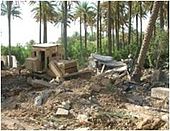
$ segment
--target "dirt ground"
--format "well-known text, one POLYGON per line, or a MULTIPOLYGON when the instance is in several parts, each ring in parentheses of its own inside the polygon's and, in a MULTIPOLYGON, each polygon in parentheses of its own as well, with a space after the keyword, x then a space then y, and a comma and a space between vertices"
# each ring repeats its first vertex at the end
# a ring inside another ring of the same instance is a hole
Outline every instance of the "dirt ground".
POLYGON ((98 76, 90 76, 87 78, 79 78, 65 81, 60 84, 55 86, 51 88, 33 87, 27 83, 27 79, 29 75, 26 73, 21 74, 17 73, 12 75, 6 71, 1 71, 1 129, 5 130, 10 129, 60 129, 58 130, 67 129, 83 129, 88 130, 97 129, 101 130, 108 129, 124 130, 135 129, 143 129, 168 130, 169 128, 168 122, 169 112, 169 106, 167 102, 162 102, 162 100, 158 100, 151 98, 150 93, 152 86, 152 84, 148 82, 138 83, 134 83, 127 80, 127 75, 119 79, 111 79, 105 76, 100 75, 98 76), (62 103, 67 101, 70 101, 68 111, 69 111, 68 115, 56 115, 57 110, 62 103), (48 94, 47 100, 43 102, 42 106, 35 106, 34 102, 36 97, 43 92, 47 92, 48 94))

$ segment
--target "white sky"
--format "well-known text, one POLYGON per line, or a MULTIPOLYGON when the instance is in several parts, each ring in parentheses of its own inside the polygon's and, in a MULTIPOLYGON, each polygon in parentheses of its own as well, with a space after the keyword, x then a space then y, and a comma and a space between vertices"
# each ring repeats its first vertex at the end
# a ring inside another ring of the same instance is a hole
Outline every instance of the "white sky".
MULTIPOLYGON (((22 15, 21 14, 22 19, 16 18, 12 18, 11 25, 11 40, 12 46, 14 46, 18 43, 24 44, 29 41, 32 40, 39 42, 39 22, 37 23, 33 17, 33 13, 31 11, 33 7, 28 5, 27 3, 21 5, 21 9, 22 15)), ((7 16, 0 16, 0 41, 1 45, 3 45, 7 46, 8 44, 8 25, 7 16)), ((48 24, 47 30, 48 38, 48 42, 56 42, 61 35, 61 30, 60 26, 55 26, 49 23, 48 24)), ((79 23, 77 22, 72 22, 69 29, 69 26, 67 32, 68 36, 71 36, 75 31, 79 32, 79 23)), ((145 20, 143 20, 143 30, 145 30, 148 22, 148 18, 145 20)), ((133 22, 133 26, 135 27, 135 19, 133 22)), ((42 31, 43 29, 43 24, 42 26, 42 31)), ((42 39, 43 37, 43 32, 42 34, 42 39)), ((139 28, 140 30, 140 26, 139 24, 139 28)), ((90 31, 89 29, 88 31, 90 31)))

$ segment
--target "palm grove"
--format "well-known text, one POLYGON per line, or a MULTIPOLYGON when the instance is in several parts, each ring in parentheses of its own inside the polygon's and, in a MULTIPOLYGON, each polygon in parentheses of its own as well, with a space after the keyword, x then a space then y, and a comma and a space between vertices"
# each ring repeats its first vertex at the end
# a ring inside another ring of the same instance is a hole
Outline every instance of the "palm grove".
MULTIPOLYGON (((103 55, 108 55, 113 56, 114 59, 118 60, 122 59, 127 58, 128 54, 132 54, 134 61, 134 71, 132 74, 133 78, 139 79, 143 66, 145 67, 158 68, 163 67, 168 60, 169 26, 169 2, 167 1, 162 2, 146 1, 111 1, 99 2, 101 1, 93 2, 67 1, 32 1, 27 4, 32 7, 32 13, 34 14, 34 18, 39 24, 39 34, 34 34, 39 36, 39 43, 48 43, 48 23, 54 24, 54 29, 57 26, 61 26, 61 38, 57 41, 64 45, 65 51, 65 60, 69 57, 74 59, 78 59, 80 65, 84 66, 87 61, 90 54, 96 52, 103 55), (79 32, 76 32, 70 37, 67 36, 67 29, 73 21, 77 21, 79 24, 79 32), (146 32, 143 31, 142 27, 143 23, 143 19, 147 19, 146 18, 150 19, 146 32), (150 14, 150 18, 148 18, 148 14, 150 14), (134 26, 134 20, 136 21, 134 26)), ((31 44, 35 44, 34 40, 27 43, 27 48, 23 47, 22 44, 18 44, 17 47, 11 47, 11 21, 12 23, 11 16, 22 18, 21 17, 21 13, 20 6, 25 3, 8 1, 4 2, 4 0, 1 4, 1 15, 6 15, 8 20, 9 38, 9 46, 8 48, 1 46, 2 54, 9 54, 10 59, 12 54, 16 55, 21 64, 24 62, 25 57, 27 57, 30 53, 31 44)))

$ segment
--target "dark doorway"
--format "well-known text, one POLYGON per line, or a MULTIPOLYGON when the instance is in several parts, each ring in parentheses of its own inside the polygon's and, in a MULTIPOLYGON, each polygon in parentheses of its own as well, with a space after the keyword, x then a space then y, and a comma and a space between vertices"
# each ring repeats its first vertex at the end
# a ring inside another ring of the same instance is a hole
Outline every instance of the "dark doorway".
POLYGON ((41 60, 42 70, 44 69, 45 65, 45 51, 40 51, 41 60))

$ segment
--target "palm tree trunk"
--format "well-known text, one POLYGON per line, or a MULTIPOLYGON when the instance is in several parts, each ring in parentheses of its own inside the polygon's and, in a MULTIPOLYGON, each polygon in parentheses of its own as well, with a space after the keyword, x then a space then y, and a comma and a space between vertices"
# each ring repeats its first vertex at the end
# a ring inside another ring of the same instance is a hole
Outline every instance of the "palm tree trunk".
POLYGON ((44 14, 43 18, 44 30, 43 43, 47 43, 47 24, 46 15, 44 14))
POLYGON ((11 11, 12 5, 12 1, 7 1, 8 3, 7 2, 8 16, 8 26, 9 40, 9 51, 8 49, 9 57, 9 67, 11 68, 13 66, 12 63, 11 50, 11 11))
MULTIPOLYGON (((132 1, 129 1, 128 5, 129 3, 129 27, 128 40, 128 45, 130 45, 131 41, 131 15, 132 5, 132 1)), ((128 48, 128 54, 130 51, 129 46, 128 48)))
POLYGON ((154 4, 152 12, 148 25, 147 29, 143 42, 138 58, 137 63, 135 66, 135 69, 132 75, 132 80, 136 81, 140 81, 140 77, 142 76, 142 72, 141 71, 143 67, 147 52, 149 46, 150 40, 152 36, 153 28, 154 30, 154 25, 155 25, 159 10, 160 6, 160 2, 159 1, 155 1, 154 4))
POLYGON ((112 49, 111 36, 111 1, 108 1, 108 6, 109 4, 108 11, 108 55, 110 55, 111 57, 112 53, 112 49))
POLYGON ((41 43, 41 24, 42 12, 41 1, 39 1, 40 14, 40 19, 39 32, 39 43, 41 43))
POLYGON ((137 48, 139 46, 139 42, 138 33, 138 12, 136 15, 136 36, 137 48))
MULTIPOLYGON (((124 28, 124 24, 122 22, 122 36, 123 46, 122 44, 123 48, 125 48, 125 41, 124 28)), ((124 16, 123 8, 121 8, 121 15, 124 16)))
POLYGON ((161 1, 160 4, 160 27, 163 31, 164 27, 164 23, 163 12, 163 1, 161 1))
POLYGON ((65 39, 63 39, 65 51, 65 57, 66 61, 68 57, 67 50, 67 1, 64 1, 64 22, 63 20, 64 24, 64 37, 63 38, 65 39))
POLYGON ((167 1, 167 13, 168 19, 167 17, 168 23, 168 37, 169 35, 169 1, 167 1))
POLYGON ((122 34, 123 46, 122 44, 123 48, 125 48, 125 40, 124 29, 124 25, 122 23, 122 34))
POLYGON ((114 34, 115 36, 114 31, 114 21, 113 19, 112 26, 112 45, 113 51, 115 48, 115 44, 114 46, 115 42, 115 38, 114 34))
MULTIPOLYGON (((169 1, 167 1, 167 15, 168 27, 168 36, 169 36, 169 1)), ((168 37, 168 41, 169 41, 169 37, 168 37)))
POLYGON ((100 1, 98 1, 97 10, 97 53, 99 53, 99 37, 100 39, 99 32, 99 19, 100 15, 99 17, 100 13, 99 15, 100 11, 99 13, 100 9, 100 1))
POLYGON ((83 60, 83 55, 82 42, 82 30, 81 26, 82 20, 80 16, 80 48, 81 60, 83 60))
POLYGON ((117 1, 117 31, 116 36, 118 51, 121 47, 121 46, 119 42, 119 29, 120 27, 119 18, 120 20, 119 15, 119 1, 117 1))
POLYGON ((142 44, 142 11, 143 13, 142 8, 142 1, 140 1, 140 47, 142 44))
POLYGON ((87 19, 86 21, 87 17, 86 19, 86 14, 84 14, 84 25, 85 37, 85 49, 87 49, 87 19))
POLYGON ((100 54, 102 54, 102 20, 101 11, 101 7, 99 11, 100 11, 99 15, 100 13, 99 18, 99 27, 100 25, 99 29, 100 27, 99 32, 99 42, 100 54))

